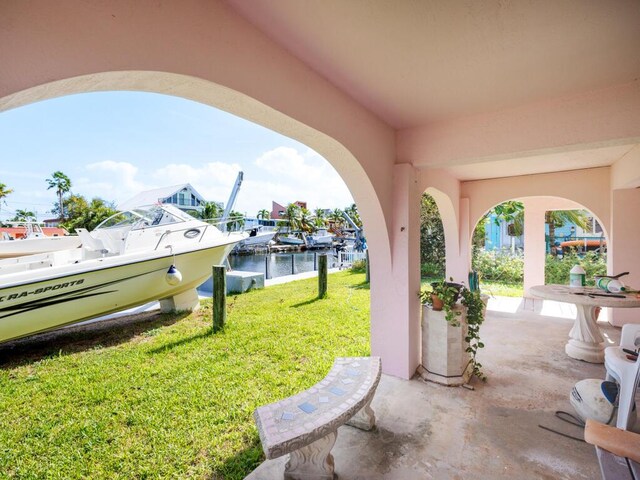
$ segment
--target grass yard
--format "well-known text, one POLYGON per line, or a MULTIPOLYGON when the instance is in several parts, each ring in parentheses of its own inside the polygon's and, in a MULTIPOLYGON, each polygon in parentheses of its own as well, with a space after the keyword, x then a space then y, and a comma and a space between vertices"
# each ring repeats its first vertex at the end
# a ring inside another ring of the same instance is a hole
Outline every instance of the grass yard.
POLYGON ((229 297, 226 329, 218 334, 211 334, 211 301, 194 315, 143 314, 126 325, 93 326, 0 348, 0 478, 21 479, 150 479, 161 478, 242 479, 262 461, 263 456, 252 414, 256 407, 297 393, 322 379, 337 356, 369 356, 369 291, 363 275, 346 271, 329 275, 329 298, 317 301, 317 279, 305 280, 229 297))

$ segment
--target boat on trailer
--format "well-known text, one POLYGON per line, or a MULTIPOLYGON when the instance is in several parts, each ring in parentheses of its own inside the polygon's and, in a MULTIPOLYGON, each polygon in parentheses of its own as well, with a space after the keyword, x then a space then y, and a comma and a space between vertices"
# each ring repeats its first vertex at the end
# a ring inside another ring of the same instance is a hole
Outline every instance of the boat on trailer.
POLYGON ((109 217, 91 232, 77 228, 82 247, 0 260, 0 342, 11 340, 159 300, 163 311, 196 309, 199 303, 196 288, 211 275, 212 265, 221 265, 235 245, 247 236, 243 233, 224 233, 214 226, 196 219, 172 206, 164 204, 138 208, 109 217))

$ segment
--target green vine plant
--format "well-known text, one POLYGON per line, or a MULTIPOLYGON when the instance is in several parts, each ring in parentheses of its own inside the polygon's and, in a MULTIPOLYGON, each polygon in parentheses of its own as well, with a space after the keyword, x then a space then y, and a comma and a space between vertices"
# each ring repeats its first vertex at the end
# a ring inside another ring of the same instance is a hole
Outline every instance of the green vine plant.
POLYGON ((422 290, 419 294, 421 303, 433 306, 434 296, 439 298, 443 304, 442 310, 445 314, 445 319, 452 327, 459 327, 461 311, 454 309, 459 297, 462 297, 461 302, 467 311, 467 333, 465 340, 469 346, 465 350, 470 354, 473 371, 473 375, 485 382, 487 378, 482 371, 482 365, 478 362, 476 357, 478 349, 485 347, 480 337, 480 327, 484 321, 484 304, 479 290, 471 290, 462 284, 456 284, 451 277, 449 282, 443 280, 431 284, 432 290, 422 290))
POLYGON ((484 304, 479 291, 472 291, 465 287, 461 290, 462 299, 462 303, 467 309, 467 320, 468 328, 465 340, 468 344, 466 352, 470 353, 472 366, 473 370, 473 374, 481 380, 486 382, 486 376, 482 371, 482 365, 478 362, 476 357, 477 351, 485 346, 480 337, 480 327, 484 321, 484 304))

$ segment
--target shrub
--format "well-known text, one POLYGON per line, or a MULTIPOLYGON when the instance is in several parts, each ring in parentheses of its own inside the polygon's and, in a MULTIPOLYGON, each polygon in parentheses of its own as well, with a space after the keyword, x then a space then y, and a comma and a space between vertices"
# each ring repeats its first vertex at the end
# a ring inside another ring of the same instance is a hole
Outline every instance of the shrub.
POLYGON ((352 264, 350 270, 355 273, 362 273, 366 271, 366 260, 362 259, 364 260, 355 260, 352 264))
POLYGON ((570 275, 569 272, 575 265, 580 265, 585 269, 587 285, 595 285, 593 277, 596 275, 606 275, 606 261, 605 257, 595 252, 588 252, 582 257, 578 256, 575 249, 572 249, 561 258, 547 255, 545 269, 545 283, 550 284, 568 284, 570 275))
POLYGON ((474 248, 472 263, 472 268, 479 273, 481 279, 491 281, 497 281, 509 284, 522 283, 524 276, 524 256, 520 253, 513 254, 508 251, 498 251, 496 250, 488 251, 481 248, 474 248))

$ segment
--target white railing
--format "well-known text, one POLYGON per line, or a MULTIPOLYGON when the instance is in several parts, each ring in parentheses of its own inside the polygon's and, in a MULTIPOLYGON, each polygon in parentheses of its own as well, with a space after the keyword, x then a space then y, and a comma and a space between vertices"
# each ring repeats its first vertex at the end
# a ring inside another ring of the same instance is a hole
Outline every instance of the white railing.
POLYGON ((342 268, 346 268, 352 265, 355 261, 362 260, 366 260, 366 251, 362 252, 352 251, 340 251, 338 258, 338 265, 342 268))

